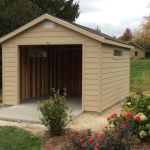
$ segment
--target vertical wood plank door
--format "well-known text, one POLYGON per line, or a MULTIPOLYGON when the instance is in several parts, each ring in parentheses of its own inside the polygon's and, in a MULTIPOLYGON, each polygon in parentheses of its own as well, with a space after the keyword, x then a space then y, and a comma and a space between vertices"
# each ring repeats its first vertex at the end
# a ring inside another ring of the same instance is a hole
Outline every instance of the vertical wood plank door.
POLYGON ((62 90, 64 87, 67 89, 68 93, 81 93, 82 91, 82 46, 80 45, 59 45, 45 46, 41 45, 43 46, 20 46, 20 99, 23 99, 37 96, 52 93, 52 88, 58 89, 62 90), (37 51, 41 51, 46 53, 46 57, 30 57, 28 53, 29 50, 37 51))

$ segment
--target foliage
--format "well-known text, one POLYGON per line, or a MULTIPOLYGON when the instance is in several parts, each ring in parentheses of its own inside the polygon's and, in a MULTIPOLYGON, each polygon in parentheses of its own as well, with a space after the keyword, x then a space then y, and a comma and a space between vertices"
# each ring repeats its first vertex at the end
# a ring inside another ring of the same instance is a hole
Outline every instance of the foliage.
POLYGON ((140 30, 139 28, 138 32, 135 33, 135 41, 141 43, 145 43, 149 44, 150 42, 150 34, 149 36, 150 32, 149 33, 150 29, 150 15, 144 17, 142 23, 141 21, 140 30))
MULTIPOLYGON (((148 54, 147 52, 146 56, 150 57, 150 31, 149 33, 150 29, 150 14, 147 16, 143 17, 143 19, 140 24, 139 28, 135 31, 134 36, 134 37, 133 41, 138 44, 142 47, 146 49, 147 51, 148 49, 148 54)), ((150 7, 150 3, 149 6, 147 7, 150 7)))
MULTIPOLYGON (((90 130, 87 131, 83 133, 74 132, 76 133, 71 133, 69 138, 70 142, 70 146, 63 148, 63 150, 73 150, 71 149, 78 150, 117 150, 130 150, 133 144, 133 139, 131 135, 131 129, 132 129, 130 125, 132 121, 124 121, 120 119, 119 119, 115 121, 115 127, 111 127, 105 126, 101 133, 92 136, 90 130)), ((113 115, 115 115, 114 113, 113 115)))
POLYGON ((95 29, 96 31, 101 32, 101 30, 99 26, 98 25, 95 29))
POLYGON ((130 63, 130 87, 131 91, 134 91, 139 93, 138 91, 142 91, 140 93, 141 93, 146 90, 150 90, 148 87, 150 86, 150 79, 146 79, 148 78, 150 74, 150 70, 149 68, 150 64, 150 60, 148 59, 143 59, 139 60, 131 60, 130 63), (143 91, 141 87, 145 88, 143 89, 143 91))
POLYGON ((1 37, 14 30, 25 24, 34 19, 45 13, 47 13, 61 18, 72 22, 79 16, 79 2, 75 2, 74 4, 73 0, 67 0, 69 1, 63 0, 58 0, 60 1, 52 0, 45 0, 43 3, 43 0, 0 0, 0 11, 1 9, 0 18, 0 37, 1 37))
POLYGON ((119 40, 126 41, 131 41, 133 36, 131 30, 128 28, 126 28, 126 30, 123 34, 123 35, 118 38, 119 40))
POLYGON ((15 127, 9 126, 1 126, 0 129, 0 142, 1 140, 0 149, 3 150, 28 150, 26 149, 31 150, 31 149, 34 150, 40 150, 41 140, 37 137, 32 134, 28 131, 15 127))
POLYGON ((146 91, 144 92, 143 92, 142 96, 138 95, 134 92, 131 92, 129 95, 129 100, 126 102, 125 103, 122 113, 124 120, 128 120, 131 119, 135 121, 131 124, 132 128, 132 134, 137 136, 138 137, 143 141, 150 141, 150 91, 146 91), (130 111, 130 115, 132 112, 132 116, 129 115, 128 111, 130 111))
POLYGON ((64 91, 63 95, 60 95, 60 91, 58 89, 56 92, 54 88, 53 90, 53 95, 49 100, 45 100, 43 103, 39 104, 38 110, 40 110, 43 116, 41 118, 42 123, 46 126, 48 127, 49 133, 53 136, 57 136, 61 135, 62 131, 66 124, 66 122, 71 120, 73 116, 71 115, 72 111, 73 110, 67 111, 69 110, 69 106, 68 108, 66 98, 67 93, 65 88, 64 91))
POLYGON ((58 0, 60 1, 56 0, 45 0, 44 4, 43 1, 44 0, 29 0, 35 3, 42 11, 43 14, 46 13, 53 15, 58 17, 72 22, 79 17, 80 12, 79 11, 79 2, 72 2, 75 0, 58 0))
POLYGON ((36 4, 30 2, 32 1, 28 0, 21 0, 23 1, 17 0, 0 0, 0 11, 1 9, 0 18, 0 37, 1 37, 14 30, 25 24, 34 19, 40 15, 43 13, 39 9, 36 4))

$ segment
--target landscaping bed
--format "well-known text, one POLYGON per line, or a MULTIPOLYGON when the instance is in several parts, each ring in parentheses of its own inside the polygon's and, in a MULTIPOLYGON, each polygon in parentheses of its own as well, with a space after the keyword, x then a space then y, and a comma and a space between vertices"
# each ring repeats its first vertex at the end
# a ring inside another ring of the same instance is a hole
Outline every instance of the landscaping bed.
MULTIPOLYGON (((108 124, 107 121, 107 117, 111 114, 115 112, 119 114, 121 109, 122 109, 122 103, 119 103, 101 114, 91 113, 85 113, 78 117, 68 124, 67 123, 66 129, 63 135, 64 136, 53 137, 50 138, 46 132, 47 130, 44 125, 39 124, 35 124, 22 122, 14 122, 4 121, 0 121, 0 126, 15 126, 30 131, 35 135, 41 138, 42 138, 43 143, 42 146, 42 150, 61 150, 64 145, 69 144, 68 140, 69 136, 69 134, 75 131, 82 132, 83 130, 91 128, 92 134, 94 134, 99 133, 104 126, 108 124)), ((139 143, 139 141, 138 140, 134 147, 134 150, 150 150, 150 143, 139 143)))

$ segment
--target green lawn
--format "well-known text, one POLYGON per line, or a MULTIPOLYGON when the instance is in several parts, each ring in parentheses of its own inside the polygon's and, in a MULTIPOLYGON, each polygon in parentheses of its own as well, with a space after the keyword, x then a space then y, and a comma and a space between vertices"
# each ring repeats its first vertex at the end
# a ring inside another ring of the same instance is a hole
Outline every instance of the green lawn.
POLYGON ((0 150, 41 150, 40 146, 41 144, 41 140, 37 137, 36 137, 31 133, 27 131, 16 127, 6 126, 0 126, 0 150))
POLYGON ((141 79, 143 71, 144 72, 148 72, 146 73, 150 74, 150 59, 142 59, 138 60, 131 60, 130 67, 130 86, 132 90, 132 88, 134 83, 135 77, 139 79, 141 79))

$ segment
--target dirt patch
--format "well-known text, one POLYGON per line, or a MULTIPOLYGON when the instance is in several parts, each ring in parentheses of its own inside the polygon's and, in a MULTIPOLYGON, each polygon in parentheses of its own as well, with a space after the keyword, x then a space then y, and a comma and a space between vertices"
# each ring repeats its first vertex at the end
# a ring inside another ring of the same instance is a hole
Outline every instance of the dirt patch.
POLYGON ((46 142, 43 144, 42 149, 43 150, 61 150, 67 143, 67 139, 66 141, 67 137, 65 136, 66 135, 62 136, 51 138, 46 142))

